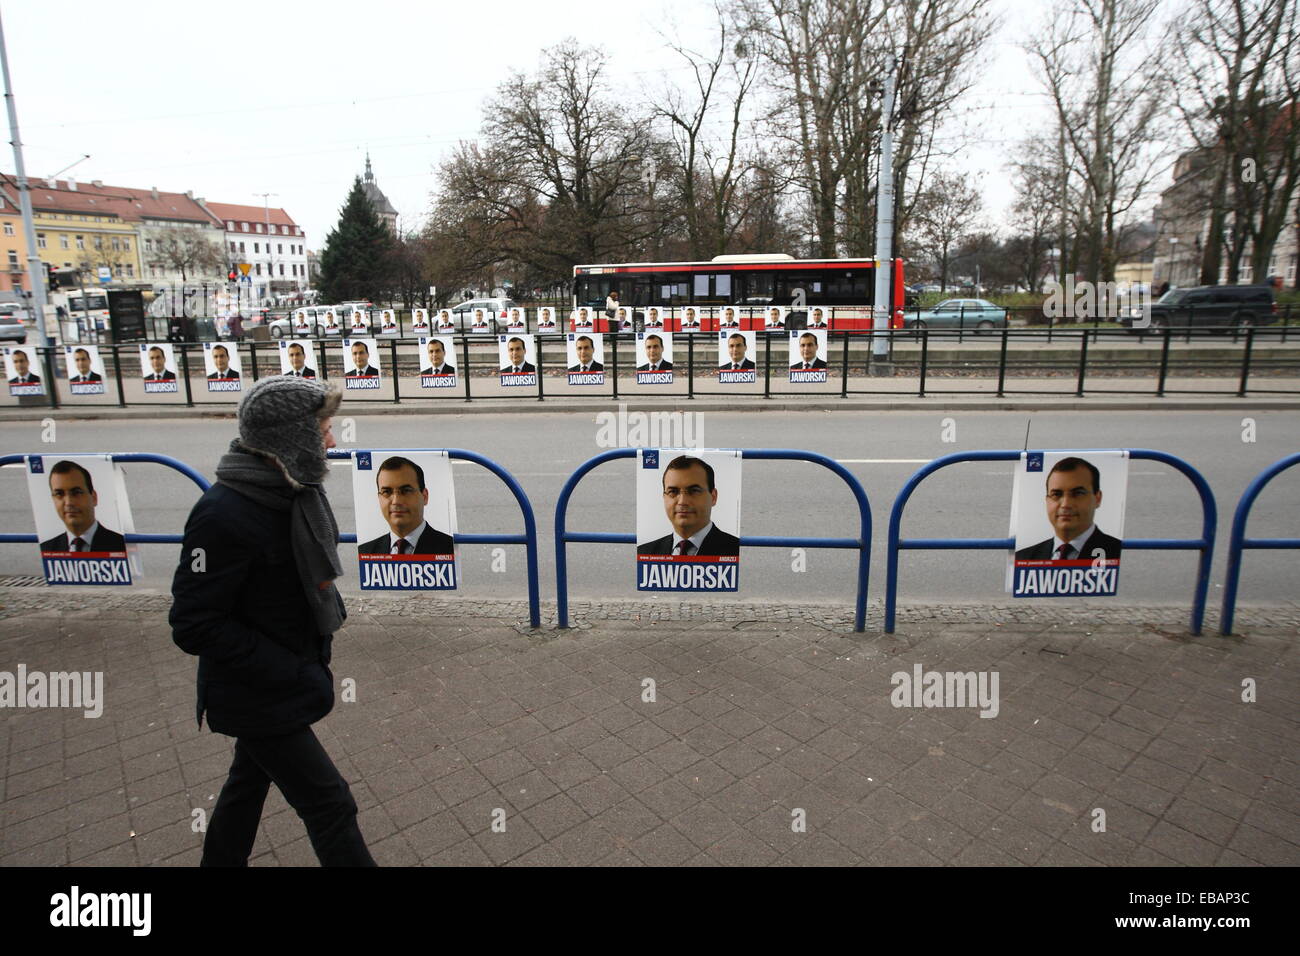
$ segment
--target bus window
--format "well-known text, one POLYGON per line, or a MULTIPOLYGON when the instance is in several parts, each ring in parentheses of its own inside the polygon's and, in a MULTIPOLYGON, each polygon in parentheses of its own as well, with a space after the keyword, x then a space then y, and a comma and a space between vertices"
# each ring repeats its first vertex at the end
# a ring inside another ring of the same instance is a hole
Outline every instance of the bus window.
POLYGON ((863 303, 868 302, 870 293, 868 289, 868 273, 864 272, 848 273, 832 276, 827 283, 827 301, 844 304, 863 303))
POLYGON ((724 299, 730 300, 732 289, 731 274, 719 274, 715 276, 715 295, 724 299))
POLYGON ((694 286, 693 293, 696 300, 709 298, 710 275, 706 274, 698 274, 693 277, 694 281, 694 286))
POLYGON ((756 273, 738 275, 736 279, 736 292, 733 301, 742 304, 767 304, 774 298, 774 276, 770 274, 756 273))

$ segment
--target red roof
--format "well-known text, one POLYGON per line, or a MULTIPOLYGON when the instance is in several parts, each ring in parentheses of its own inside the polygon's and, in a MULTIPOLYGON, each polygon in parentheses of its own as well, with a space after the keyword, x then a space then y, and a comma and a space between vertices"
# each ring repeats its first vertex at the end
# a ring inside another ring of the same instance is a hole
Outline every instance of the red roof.
MULTIPOLYGON (((46 179, 29 177, 30 193, 34 210, 87 214, 114 215, 125 221, 139 221, 147 218, 210 224, 217 223, 218 219, 187 194, 102 185, 78 181, 73 189, 66 180, 57 180, 52 189, 46 179)), ((0 174, 7 192, 17 193, 16 180, 10 174, 0 174)))
POLYGON ((224 221, 259 223, 267 223, 269 214, 269 222, 274 225, 296 226, 296 224, 283 208, 272 207, 268 210, 262 206, 219 203, 207 203, 208 209, 224 221))

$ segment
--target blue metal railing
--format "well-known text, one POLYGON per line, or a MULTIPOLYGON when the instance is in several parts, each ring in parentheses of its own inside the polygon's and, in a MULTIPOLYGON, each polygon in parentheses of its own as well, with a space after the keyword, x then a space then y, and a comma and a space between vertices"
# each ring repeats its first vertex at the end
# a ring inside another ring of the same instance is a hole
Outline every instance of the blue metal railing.
MULTIPOLYGON (((171 457, 149 453, 116 453, 111 455, 112 461, 121 463, 140 462, 156 463, 172 468, 194 481, 201 491, 206 492, 210 486, 208 481, 198 472, 187 464, 171 457)), ((175 534, 128 533, 124 536, 127 543, 182 543, 183 535, 175 534)), ((35 534, 0 533, 0 543, 38 543, 40 538, 35 534)), ((25 463, 27 457, 53 457, 36 455, 11 454, 0 456, 0 466, 25 463)), ((105 453, 79 452, 75 456, 101 455, 105 453)))
POLYGON ((1256 477, 1243 493, 1234 514, 1228 551, 1228 565, 1225 582, 1219 630, 1224 636, 1232 632, 1241 567, 1243 549, 1300 549, 1300 539, 1272 538, 1245 538, 1245 530, 1250 511, 1256 499, 1270 481, 1278 474, 1300 463, 1300 453, 1295 453, 1275 462, 1256 477))
MULTIPOLYGON (((858 538, 805 538, 770 536, 742 536, 740 542, 741 547, 822 548, 859 549, 858 582, 855 609, 855 631, 864 631, 871 541, 871 515, 868 499, 858 480, 844 467, 827 456, 802 450, 780 449, 741 449, 742 458, 749 460, 783 460, 808 461, 828 468, 844 480, 856 498, 860 514, 860 534, 858 538)), ((568 478, 557 501, 555 525, 558 622, 560 628, 568 628, 567 543, 605 543, 636 544, 636 534, 601 532, 572 532, 566 530, 567 507, 573 491, 582 477, 599 465, 615 459, 635 458, 638 448, 621 448, 605 452, 586 461, 568 478)))
MULTIPOLYGON (((903 549, 958 550, 968 549, 1011 550, 1015 545, 1015 538, 979 539, 899 539, 901 519, 906 504, 915 488, 929 475, 946 466, 962 462, 993 461, 1018 461, 1022 451, 1006 450, 956 453, 941 457, 924 466, 911 476, 896 499, 891 510, 888 539, 885 620, 885 633, 894 633, 898 575, 898 552, 903 549)), ((1161 461, 1184 473, 1194 485, 1201 498, 1203 513, 1202 536, 1196 539, 1123 539, 1123 550, 1200 550, 1200 557, 1191 620, 1191 633, 1197 635, 1201 633, 1209 581, 1209 572, 1215 538, 1217 511, 1214 496, 1203 476, 1183 460, 1163 452, 1144 449, 1129 449, 1129 459, 1161 461)))
MULTIPOLYGON (((475 452, 461 449, 444 449, 452 459, 471 461, 481 465, 499 477, 514 495, 523 513, 525 528, 524 534, 501 534, 457 533, 454 538, 457 543, 472 544, 524 544, 526 549, 530 618, 531 627, 541 627, 536 521, 530 500, 513 475, 499 464, 475 452)), ((330 459, 349 460, 355 451, 335 449, 327 452, 330 459)), ((356 543, 355 533, 341 533, 340 542, 356 543)), ((433 451, 438 449, 383 449, 384 451, 407 452, 433 451)))

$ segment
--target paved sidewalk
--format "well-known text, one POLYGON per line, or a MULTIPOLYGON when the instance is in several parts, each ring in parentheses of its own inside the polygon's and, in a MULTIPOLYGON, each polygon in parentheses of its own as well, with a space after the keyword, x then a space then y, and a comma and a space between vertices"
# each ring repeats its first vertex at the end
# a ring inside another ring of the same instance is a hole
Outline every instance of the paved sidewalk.
MULTIPOLYGON (((896 636, 874 630, 854 635, 847 608, 728 607, 574 606, 575 630, 528 629, 517 605, 369 597, 349 600, 353 616, 335 641, 335 675, 355 680, 357 703, 340 703, 316 730, 352 785, 371 850, 383 865, 534 864, 1067 864, 1300 865, 1298 624, 1293 610, 1241 613, 1242 638, 1187 637, 1185 609, 1140 609, 1125 623, 1118 607, 1087 623, 1066 609, 1019 621, 993 608, 903 608, 896 636), (998 715, 984 720, 974 708, 910 709, 891 705, 891 674, 923 670, 998 672, 998 715), (1241 701, 1246 678, 1256 684, 1257 703, 1241 701), (642 700, 645 679, 655 681, 655 702, 642 700), (504 811, 505 832, 493 832, 493 811, 504 811), (1094 832, 1095 810, 1105 810, 1105 832, 1094 832)), ((3 709, 0 717, 0 865, 194 865, 203 838, 190 827, 194 809, 211 809, 231 758, 228 738, 195 729, 193 660, 171 644, 164 594, 102 598, 84 591, 0 588, 0 671, 104 670, 104 716, 87 720, 79 710, 3 709)), ((301 823, 273 790, 255 851, 256 865, 316 865, 301 823)))

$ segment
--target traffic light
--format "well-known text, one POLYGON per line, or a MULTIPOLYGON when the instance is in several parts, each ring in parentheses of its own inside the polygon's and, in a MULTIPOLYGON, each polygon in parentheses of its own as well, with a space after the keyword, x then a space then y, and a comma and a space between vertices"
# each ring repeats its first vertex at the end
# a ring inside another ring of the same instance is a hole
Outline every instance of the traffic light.
POLYGON ((45 263, 47 274, 47 290, 53 291, 59 288, 59 285, 54 266, 52 263, 45 263))
POLYGON ((236 269, 232 268, 227 275, 228 281, 233 282, 237 280, 237 274, 236 269))

